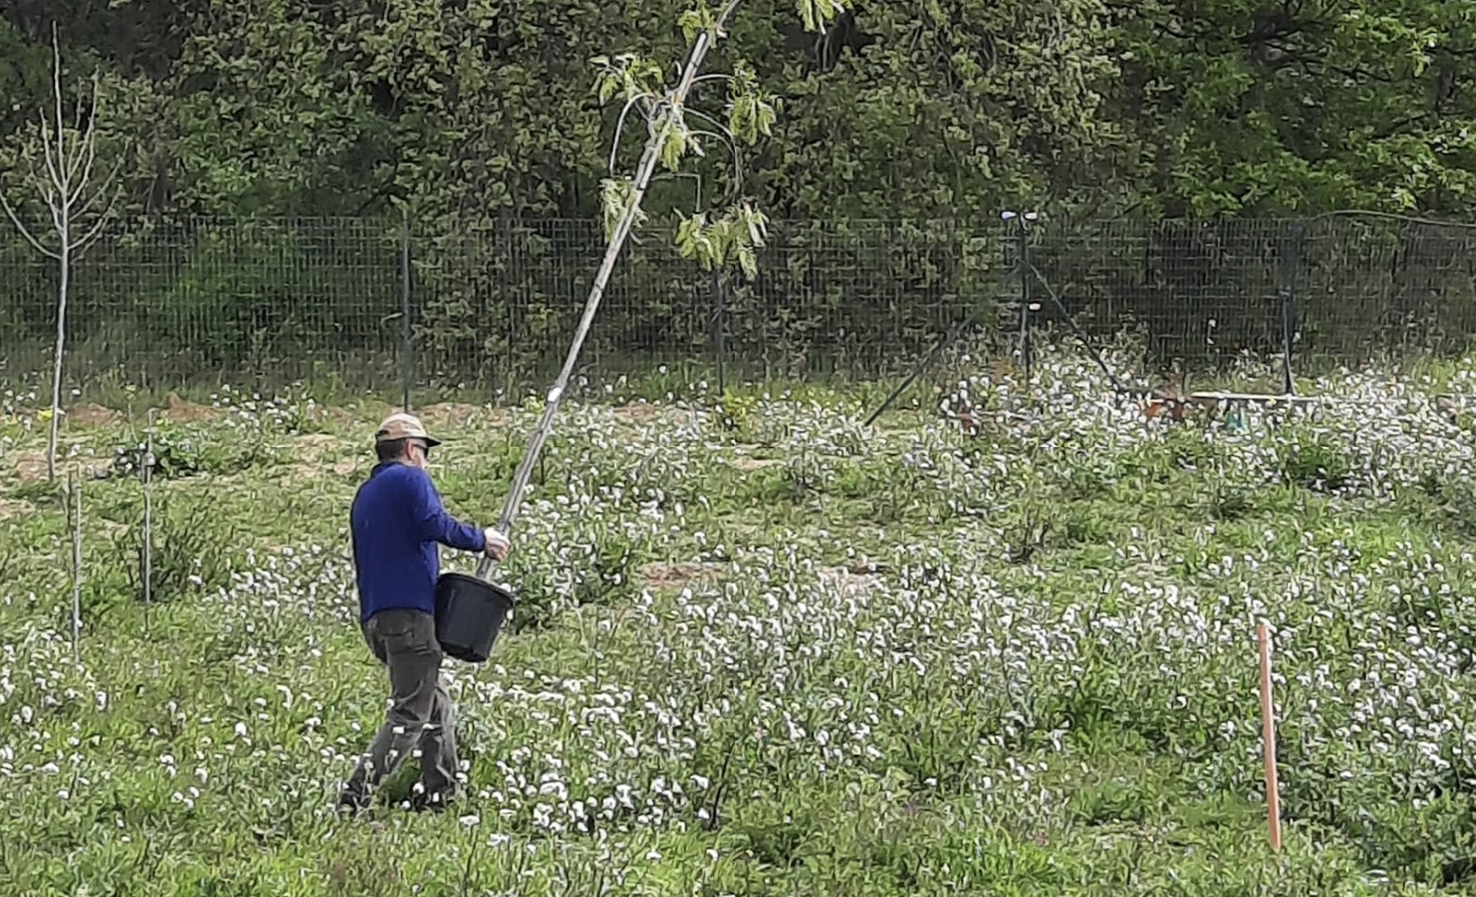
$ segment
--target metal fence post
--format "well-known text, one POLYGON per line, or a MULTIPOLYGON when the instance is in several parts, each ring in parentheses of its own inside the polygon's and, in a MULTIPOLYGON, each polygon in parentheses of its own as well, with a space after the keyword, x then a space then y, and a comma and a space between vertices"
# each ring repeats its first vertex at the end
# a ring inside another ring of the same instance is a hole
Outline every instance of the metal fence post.
POLYGON ((726 394, 725 377, 725 332, 726 328, 725 313, 725 281, 721 270, 714 270, 712 292, 714 306, 713 313, 714 342, 717 368, 716 372, 719 395, 726 394))
POLYGON ((1020 353, 1024 358, 1024 381, 1029 386, 1030 378, 1030 367, 1033 360, 1033 348, 1030 344, 1030 236, 1024 228, 1024 215, 1020 215, 1020 249, 1018 249, 1018 264, 1020 264, 1020 353))
POLYGON ((1017 230, 1016 237, 1017 243, 1015 264, 1020 278, 1020 323, 1019 344, 1027 384, 1031 381, 1032 351, 1030 328, 1031 284, 1032 267, 1029 260, 1029 239, 1026 222, 1026 213, 1022 213, 1015 218, 1017 230))
POLYGON ((1290 237, 1283 248, 1282 307, 1283 353, 1283 390, 1286 395, 1294 395, 1293 360, 1293 349, 1297 327, 1296 297, 1298 272, 1300 265, 1300 252, 1305 233, 1305 222, 1299 220, 1294 223, 1290 237))
POLYGON ((401 367, 403 410, 411 411, 412 353, 411 305, 410 232, 408 211, 403 211, 401 220, 400 261, 402 342, 401 355, 401 367))

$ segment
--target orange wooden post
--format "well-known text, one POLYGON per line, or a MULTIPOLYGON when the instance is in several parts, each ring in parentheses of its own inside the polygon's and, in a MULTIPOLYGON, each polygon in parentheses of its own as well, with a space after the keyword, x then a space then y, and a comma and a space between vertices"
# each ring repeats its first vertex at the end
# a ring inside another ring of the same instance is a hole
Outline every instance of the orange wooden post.
POLYGON ((1280 853, 1282 843, 1277 765, 1275 747, 1275 709, 1271 681, 1270 637, 1265 622, 1261 622, 1258 626, 1260 665, 1260 690, 1263 721, 1264 756, 1270 838, 1273 852, 1280 853))

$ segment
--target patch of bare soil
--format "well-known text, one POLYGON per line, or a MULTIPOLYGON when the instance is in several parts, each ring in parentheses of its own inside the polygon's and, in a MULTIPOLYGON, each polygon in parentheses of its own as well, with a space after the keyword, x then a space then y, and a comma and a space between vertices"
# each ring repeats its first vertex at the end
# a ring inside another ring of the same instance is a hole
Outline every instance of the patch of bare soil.
POLYGON ((613 416, 622 423, 647 423, 659 418, 662 410, 651 404, 643 402, 634 402, 613 409, 613 416))
POLYGON ((777 459, 761 459, 744 456, 733 459, 732 466, 743 472, 750 472, 766 468, 782 465, 784 461, 777 459))
POLYGON ((64 409, 64 420, 81 426, 94 428, 107 426, 115 424, 123 419, 123 415, 113 410, 94 403, 81 403, 69 409, 64 409))
POLYGON ((14 454, 16 472, 21 482, 31 482, 45 479, 47 472, 47 462, 45 453, 41 451, 21 451, 14 454))
MULTIPOLYGON (((24 483, 44 480, 47 475, 47 459, 44 449, 15 452, 15 469, 19 480, 24 483)), ((107 476, 108 468, 106 464, 96 461, 78 465, 77 459, 66 459, 59 456, 56 471, 58 480, 65 479, 69 471, 76 468, 83 479, 99 479, 107 476)))
POLYGON ((490 410, 484 407, 462 403, 437 403, 414 412, 428 429, 439 427, 459 427, 487 420, 490 416, 490 410))
POLYGON ((340 438, 327 434, 307 434, 293 438, 291 442, 294 461, 287 469, 284 479, 288 484, 299 484, 308 482, 329 472, 341 476, 352 474, 367 460, 372 461, 372 455, 365 453, 343 455, 344 442, 340 438))
POLYGON ((209 422, 221 418, 223 413, 218 409, 184 400, 175 393, 170 393, 165 411, 168 418, 177 423, 209 422))
POLYGON ((362 418, 343 408, 334 406, 322 408, 322 413, 326 420, 336 426, 351 430, 365 423, 362 418))
POLYGON ((293 465, 284 469, 281 476, 281 481, 285 486, 296 487, 306 486, 321 479, 330 472, 337 476, 346 476, 354 472, 355 465, 351 462, 336 462, 331 465, 293 465))
POLYGON ((307 434, 295 437, 291 440, 292 450, 302 461, 310 463, 320 460, 329 449, 336 446, 339 442, 337 438, 328 434, 307 434))
POLYGON ((684 562, 682 563, 649 563, 642 568, 643 577, 648 588, 660 589, 667 588, 679 588, 695 580, 713 578, 716 572, 711 566, 697 563, 684 562))
POLYGON ((26 514, 31 513, 34 509, 30 503, 21 501, 0 499, 0 521, 22 516, 26 514))

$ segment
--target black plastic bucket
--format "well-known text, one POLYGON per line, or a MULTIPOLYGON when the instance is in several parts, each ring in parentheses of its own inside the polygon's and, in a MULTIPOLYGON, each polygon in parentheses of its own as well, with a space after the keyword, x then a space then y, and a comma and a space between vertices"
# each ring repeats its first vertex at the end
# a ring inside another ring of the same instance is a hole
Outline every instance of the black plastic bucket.
POLYGON ((438 578, 436 596, 436 632, 443 651, 447 656, 470 663, 482 663, 488 659, 495 641, 514 604, 513 596, 502 588, 469 574, 446 572, 438 578))

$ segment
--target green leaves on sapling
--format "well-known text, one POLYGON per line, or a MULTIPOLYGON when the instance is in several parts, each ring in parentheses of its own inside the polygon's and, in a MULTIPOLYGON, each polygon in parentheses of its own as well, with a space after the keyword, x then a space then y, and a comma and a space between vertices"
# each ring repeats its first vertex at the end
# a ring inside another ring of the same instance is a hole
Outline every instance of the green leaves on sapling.
POLYGON ((717 31, 717 22, 711 9, 705 2, 699 2, 695 7, 686 11, 679 17, 678 22, 688 44, 694 43, 698 35, 705 32, 713 36, 717 31))
MULTIPOLYGON (((612 171, 631 108, 642 107, 658 162, 669 172, 676 173, 687 155, 706 156, 702 141, 708 137, 728 144, 733 153, 735 183, 741 185, 741 161, 736 150, 739 141, 751 146, 773 133, 779 101, 762 91, 753 68, 739 60, 732 75, 697 75, 698 68, 682 71, 682 86, 695 89, 697 81, 724 80, 728 83, 725 123, 691 106, 682 87, 675 94, 664 89, 659 66, 631 53, 612 57, 601 55, 590 60, 598 70, 596 89, 602 105, 619 97, 624 100, 609 159, 612 171), (711 123, 716 131, 693 126, 697 120, 711 123)), ((682 219, 678 229, 678 247, 684 258, 698 260, 707 271, 735 261, 750 278, 756 276, 757 258, 754 249, 763 243, 766 219, 746 202, 739 202, 710 225, 704 212, 682 219)), ((635 182, 613 177, 602 182, 602 203, 606 238, 612 240, 632 205, 638 202, 635 182)), ((716 40, 741 0, 731 0, 718 15, 703 1, 680 15, 679 24, 688 43, 695 44, 704 33, 716 40)), ((808 30, 821 28, 847 8, 846 0, 804 0, 798 8, 808 30)), ((687 65, 701 68, 702 48, 697 47, 687 65)))
POLYGON ((635 54, 623 53, 612 58, 604 55, 594 57, 591 62, 598 70, 596 89, 602 106, 618 96, 625 102, 658 96, 663 92, 660 66, 635 54))
POLYGON ((799 0, 798 9, 806 31, 817 31, 822 29, 848 8, 847 0, 799 0))
MULTIPOLYGON (((601 180, 601 190, 604 232, 607 240, 612 238, 622 219, 635 201, 635 188, 633 180, 628 177, 612 177, 601 180)), ((632 227, 639 227, 648 217, 644 211, 637 207, 632 227)))
POLYGON ((658 118, 656 126, 660 134, 659 157, 662 165, 669 171, 677 171, 683 158, 689 150, 700 157, 703 153, 693 133, 687 128, 684 117, 679 109, 670 108, 658 118))
POLYGON ((761 92, 756 74, 750 66, 740 62, 736 66, 732 77, 729 82, 728 128, 733 137, 750 145, 756 144, 759 138, 771 136, 777 116, 776 108, 777 100, 761 92))
POLYGON ((696 260, 703 269, 708 271, 725 268, 735 262, 751 280, 757 274, 756 249, 764 245, 767 234, 768 217, 745 202, 733 206, 720 218, 709 223, 706 213, 679 218, 676 240, 678 250, 683 258, 696 260))

